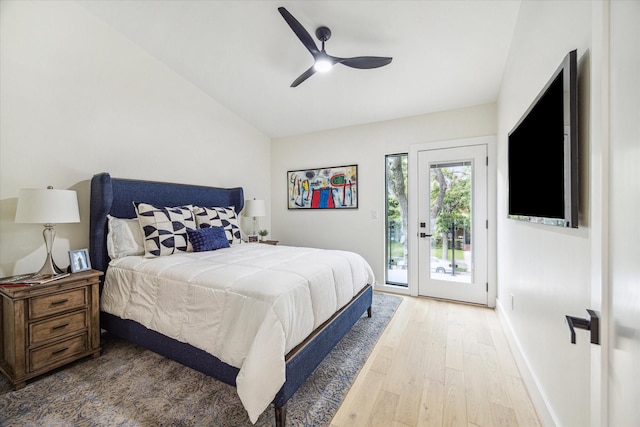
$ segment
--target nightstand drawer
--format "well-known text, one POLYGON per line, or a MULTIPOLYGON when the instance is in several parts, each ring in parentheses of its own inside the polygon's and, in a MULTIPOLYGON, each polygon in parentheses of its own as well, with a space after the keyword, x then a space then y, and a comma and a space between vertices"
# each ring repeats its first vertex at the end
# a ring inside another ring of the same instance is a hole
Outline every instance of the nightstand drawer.
POLYGON ((70 338, 70 339, 35 350, 29 352, 30 370, 33 371, 55 364, 59 361, 73 356, 77 354, 81 354, 87 350, 87 333, 82 334, 82 335, 70 338))
POLYGON ((29 300, 29 318, 32 319, 43 317, 77 308, 81 308, 87 305, 86 288, 80 288, 69 291, 40 297, 35 297, 29 300))
POLYGON ((87 311, 82 311, 30 324, 29 339, 30 345, 35 345, 65 335, 80 331, 87 327, 87 311))

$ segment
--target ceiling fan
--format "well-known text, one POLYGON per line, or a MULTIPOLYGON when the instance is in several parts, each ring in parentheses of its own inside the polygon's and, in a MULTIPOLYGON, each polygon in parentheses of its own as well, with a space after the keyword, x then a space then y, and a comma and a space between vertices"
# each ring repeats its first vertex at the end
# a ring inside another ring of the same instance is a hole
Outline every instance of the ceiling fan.
POLYGON ((331 32, 329 28, 324 26, 317 28, 315 33, 317 38, 322 42, 322 47, 319 51, 312 37, 298 21, 282 6, 277 9, 296 35, 313 56, 314 60, 314 65, 298 77, 290 86, 295 87, 317 72, 325 72, 331 69, 333 65, 340 63, 352 68, 363 69, 368 69, 381 67, 387 65, 392 61, 392 57, 380 57, 366 56, 346 58, 335 57, 327 54, 325 50, 325 43, 331 36, 331 32))

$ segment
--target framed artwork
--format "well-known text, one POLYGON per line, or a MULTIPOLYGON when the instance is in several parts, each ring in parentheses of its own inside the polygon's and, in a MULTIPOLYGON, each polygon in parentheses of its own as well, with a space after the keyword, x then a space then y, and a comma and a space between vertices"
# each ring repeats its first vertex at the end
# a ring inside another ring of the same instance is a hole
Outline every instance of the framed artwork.
POLYGON ((357 165, 287 171, 288 199, 288 209, 353 209, 358 207, 358 194, 357 165))
POLYGON ((74 273, 91 269, 91 265, 89 257, 88 249, 82 249, 76 250, 69 251, 70 264, 71 272, 74 273))

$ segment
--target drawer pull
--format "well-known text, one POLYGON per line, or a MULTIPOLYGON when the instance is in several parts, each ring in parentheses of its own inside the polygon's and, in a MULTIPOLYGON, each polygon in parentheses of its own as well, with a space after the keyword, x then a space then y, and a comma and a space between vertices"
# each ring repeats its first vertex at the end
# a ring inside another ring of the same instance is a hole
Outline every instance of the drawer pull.
POLYGON ((70 323, 66 323, 64 324, 58 325, 51 328, 52 330, 53 331, 67 327, 69 324, 70 323))
POLYGON ((60 300, 52 302, 49 304, 52 306, 60 305, 65 303, 68 302, 68 298, 66 299, 60 300))
POLYGON ((55 355, 62 353, 68 350, 68 347, 66 347, 61 349, 60 349, 56 351, 51 352, 52 356, 55 355))

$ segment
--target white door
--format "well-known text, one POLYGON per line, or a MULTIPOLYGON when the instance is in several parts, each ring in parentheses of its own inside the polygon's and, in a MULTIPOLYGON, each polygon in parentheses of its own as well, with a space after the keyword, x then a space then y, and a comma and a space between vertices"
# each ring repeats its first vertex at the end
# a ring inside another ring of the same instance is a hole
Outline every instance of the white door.
POLYGON ((640 64, 640 2, 611 2, 606 5, 610 7, 610 79, 609 83, 610 93, 609 127, 608 132, 610 149, 608 194, 609 234, 608 256, 609 300, 608 308, 603 304, 603 311, 609 310, 609 324, 608 357, 603 364, 603 371, 608 377, 608 422, 597 419, 591 425, 628 426, 640 426, 640 253, 637 246, 640 241, 640 227, 637 214, 640 210, 640 121, 640 83, 637 78, 640 64))
POLYGON ((418 291, 419 295, 487 305, 488 286, 487 271, 488 261, 487 216, 487 145, 471 145, 460 147, 418 151, 418 265, 418 291))

